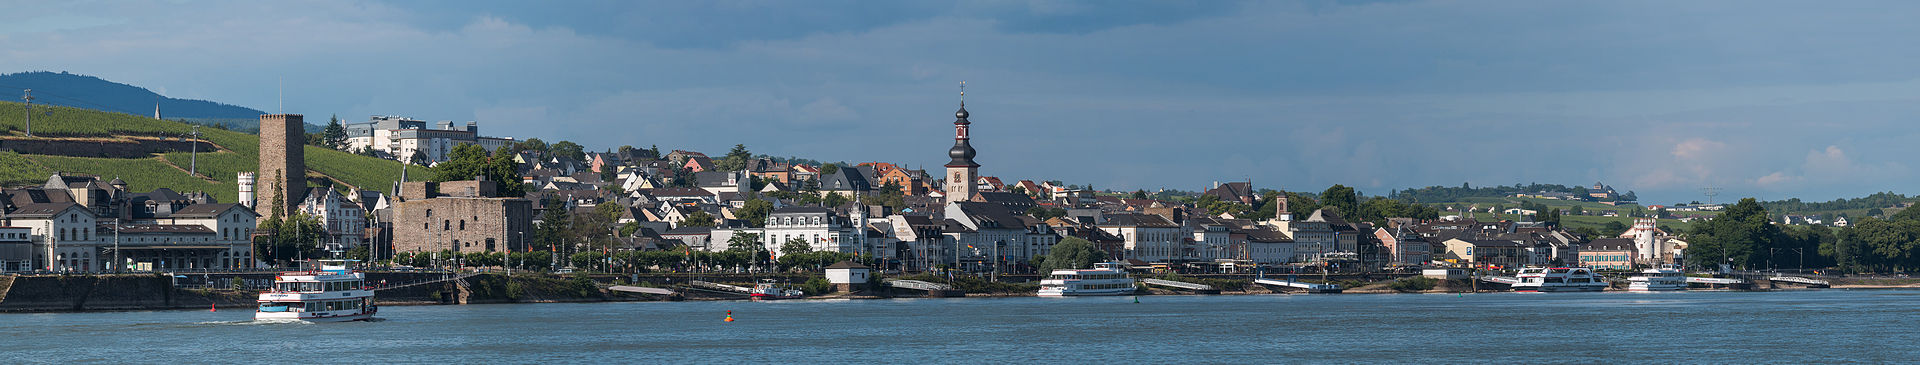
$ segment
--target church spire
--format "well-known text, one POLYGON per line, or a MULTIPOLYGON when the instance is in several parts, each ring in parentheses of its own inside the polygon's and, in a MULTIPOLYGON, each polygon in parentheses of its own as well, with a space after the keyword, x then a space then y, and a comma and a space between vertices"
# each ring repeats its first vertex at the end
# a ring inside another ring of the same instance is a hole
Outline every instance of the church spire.
POLYGON ((952 159, 945 167, 979 167, 973 160, 977 152, 969 144, 970 137, 969 132, 971 122, 967 119, 970 115, 964 106, 964 89, 965 85, 964 80, 961 84, 961 94, 960 107, 955 113, 956 118, 954 122, 955 128, 955 145, 950 149, 949 154, 952 159))

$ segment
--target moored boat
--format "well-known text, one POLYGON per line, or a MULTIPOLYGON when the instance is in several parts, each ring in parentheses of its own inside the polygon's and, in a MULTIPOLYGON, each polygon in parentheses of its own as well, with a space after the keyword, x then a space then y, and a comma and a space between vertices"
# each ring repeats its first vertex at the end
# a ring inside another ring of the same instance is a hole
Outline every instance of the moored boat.
POLYGON ((1688 286, 1684 273, 1671 267, 1661 267, 1645 269, 1640 273, 1630 277, 1628 290, 1638 292, 1661 291, 1674 291, 1687 290, 1688 286))
POLYGON ((1610 286, 1600 275, 1594 273, 1588 268, 1579 267, 1531 268, 1523 268, 1517 276, 1518 282, 1512 285, 1513 290, 1519 292, 1558 292, 1581 291, 1600 291, 1610 286))
POLYGON ((1052 271, 1049 276, 1040 282, 1041 286, 1037 293, 1038 296, 1088 296, 1121 295, 1134 293, 1135 289, 1134 280, 1118 267, 1118 263, 1096 263, 1093 269, 1082 269, 1076 270, 1068 269, 1052 271))
POLYGON ((769 280, 759 283, 749 291, 750 298, 753 300, 795 299, 804 297, 805 293, 803 291, 785 288, 778 286, 769 280))
POLYGON ((372 319, 378 309, 373 300, 374 292, 365 285, 365 274, 351 269, 347 265, 352 261, 340 260, 321 261, 318 270, 283 272, 276 275, 273 288, 259 294, 255 320, 293 320, 313 322, 333 322, 367 320, 372 319))

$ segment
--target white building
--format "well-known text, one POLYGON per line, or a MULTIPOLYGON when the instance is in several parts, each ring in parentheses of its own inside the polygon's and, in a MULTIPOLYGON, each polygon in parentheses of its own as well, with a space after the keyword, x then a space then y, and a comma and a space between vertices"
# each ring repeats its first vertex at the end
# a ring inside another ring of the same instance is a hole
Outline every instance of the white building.
POLYGON ((6 214, 7 225, 15 227, 29 227, 35 253, 34 260, 37 268, 55 271, 96 271, 111 267, 100 260, 99 238, 93 212, 79 204, 66 202, 62 203, 39 203, 20 205, 12 212, 6 214))
POLYGON ((515 142, 510 138, 480 137, 476 122, 467 122, 464 128, 456 128, 453 122, 447 121, 438 122, 437 128, 428 128, 427 122, 396 116, 372 116, 368 122, 344 124, 348 135, 348 151, 368 149, 398 161, 407 161, 416 153, 421 153, 429 164, 447 161, 449 153, 454 146, 465 143, 476 144, 490 151, 515 142))
POLYGON ((353 198, 357 193, 342 194, 332 187, 311 188, 304 199, 297 208, 299 212, 316 218, 328 231, 328 241, 324 243, 325 249, 332 251, 342 251, 365 244, 365 234, 368 223, 365 209, 353 198))
POLYGON ((1162 216, 1150 214, 1134 214, 1123 213, 1102 215, 1096 227, 1108 233, 1122 238, 1124 259, 1135 259, 1152 262, 1163 262, 1186 257, 1184 243, 1190 232, 1184 232, 1181 226, 1162 216))
POLYGON ((34 246, 31 227, 0 227, 0 272, 7 272, 30 271, 36 269, 34 246))
MULTIPOLYGON (((799 240, 806 242, 813 251, 826 251, 846 253, 855 253, 861 251, 860 239, 863 231, 844 218, 823 207, 787 207, 776 210, 769 215, 761 238, 763 243, 775 257, 783 255, 782 248, 788 241, 799 240)), ((720 237, 717 229, 714 237, 720 237)))

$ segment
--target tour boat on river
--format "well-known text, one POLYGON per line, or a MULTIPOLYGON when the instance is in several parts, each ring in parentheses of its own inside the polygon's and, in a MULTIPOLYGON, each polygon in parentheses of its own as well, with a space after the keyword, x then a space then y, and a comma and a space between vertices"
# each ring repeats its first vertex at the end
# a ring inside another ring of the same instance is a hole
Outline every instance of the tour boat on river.
POLYGON ((1610 286, 1603 277, 1586 268, 1555 267, 1557 268, 1524 268, 1517 276, 1519 281, 1512 285, 1513 290, 1519 292, 1556 292, 1579 291, 1601 291, 1610 286))
POLYGON ((374 292, 365 283, 365 274, 350 269, 348 260, 323 260, 318 270, 283 272, 277 275, 272 289, 261 293, 258 298, 259 305, 255 320, 293 320, 313 322, 333 322, 367 320, 372 319, 378 308, 373 301, 374 292))
POLYGON ((1629 277, 1629 283, 1628 290, 1636 292, 1663 291, 1674 291, 1687 290, 1688 286, 1684 273, 1671 267, 1662 267, 1660 268, 1649 268, 1636 275, 1629 277))
POLYGON ((1049 276, 1041 281, 1037 295, 1054 297, 1067 296, 1094 296, 1131 294, 1135 292, 1134 280, 1118 267, 1118 263, 1096 263, 1093 269, 1072 270, 1066 269, 1052 271, 1049 276))

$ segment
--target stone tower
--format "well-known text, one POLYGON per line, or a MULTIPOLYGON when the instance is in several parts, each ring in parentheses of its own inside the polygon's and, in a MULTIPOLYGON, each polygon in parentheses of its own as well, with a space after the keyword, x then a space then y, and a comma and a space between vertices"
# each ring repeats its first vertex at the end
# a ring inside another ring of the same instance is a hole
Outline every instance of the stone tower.
POLYGON ((256 212, 264 216, 290 216, 302 199, 306 189, 305 182, 304 144, 305 140, 303 116, 296 114, 272 114, 260 116, 259 168, 254 189, 257 193, 257 200, 254 205, 256 212))
POLYGON ((957 118, 954 124, 956 130, 955 145, 949 150, 950 162, 945 165, 947 172, 945 177, 947 181, 944 193, 948 202, 965 201, 971 199, 976 191, 975 181, 978 176, 977 171, 980 165, 972 161, 977 152, 969 145, 969 114, 964 107, 962 100, 960 108, 955 114, 957 118))

